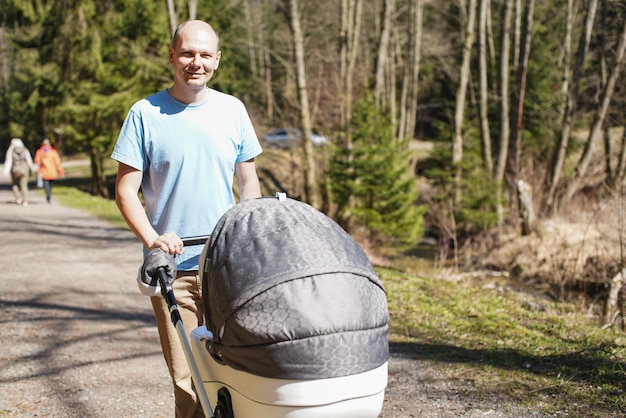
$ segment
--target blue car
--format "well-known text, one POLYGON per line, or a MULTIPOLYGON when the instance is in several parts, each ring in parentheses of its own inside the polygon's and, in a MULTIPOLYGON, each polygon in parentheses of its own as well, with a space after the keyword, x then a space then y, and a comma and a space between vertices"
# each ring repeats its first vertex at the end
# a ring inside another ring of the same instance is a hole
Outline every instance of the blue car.
MULTIPOLYGON (((291 148, 301 146, 302 140, 302 134, 300 129, 294 128, 277 128, 267 132, 263 137, 263 140, 269 149, 285 148, 291 148)), ((325 136, 323 136, 313 132, 311 139, 312 143, 317 146, 321 146, 329 142, 325 136)))

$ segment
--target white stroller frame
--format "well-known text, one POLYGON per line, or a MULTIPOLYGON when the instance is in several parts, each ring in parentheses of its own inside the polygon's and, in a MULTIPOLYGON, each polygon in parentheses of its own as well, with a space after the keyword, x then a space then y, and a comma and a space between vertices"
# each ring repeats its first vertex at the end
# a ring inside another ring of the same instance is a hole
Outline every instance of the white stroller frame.
MULTIPOLYGON (((193 352, 182 321, 178 308, 171 283, 170 282, 166 271, 164 267, 157 268, 157 277, 161 293, 167 304, 170 311, 171 320, 176 330, 182 345, 185 356, 192 375, 192 380, 196 389, 196 393, 206 417, 215 417, 214 413, 200 376, 201 376, 196 363, 193 357, 193 352)), ((189 241, 185 240, 185 245, 190 245, 189 241)))
MULTIPOLYGON (((158 268, 157 273, 162 294, 166 301, 170 310, 172 322, 178 333, 191 373, 196 392, 206 417, 232 418, 376 418, 381 410, 387 381, 387 362, 375 369, 366 372, 348 376, 324 379, 306 380, 275 379, 258 376, 234 369, 215 360, 206 348, 206 344, 212 342, 213 336, 204 325, 193 330, 191 334, 191 344, 187 337, 171 286, 164 268, 158 268), (215 412, 210 406, 216 405, 215 412)), ((186 245, 191 241, 185 240, 186 245)))
POLYGON ((195 329, 191 335, 191 343, 194 357, 197 362, 204 388, 212 404, 220 405, 226 401, 220 396, 226 389, 232 400, 233 416, 239 418, 377 418, 382 407, 387 380, 387 362, 376 369, 362 373, 341 377, 312 380, 293 380, 268 378, 241 371, 220 363, 211 356, 205 346, 213 339, 211 332, 203 326, 195 329))
MULTIPOLYGON (((194 386, 206 417, 232 418, 377 418, 382 408, 387 381, 388 366, 387 361, 373 369, 345 376, 310 379, 292 379, 261 376, 232 367, 213 356, 221 357, 221 352, 213 351, 213 334, 203 325, 192 330, 190 342, 184 329, 170 282, 164 267, 158 267, 156 275, 160 285, 160 290, 170 310, 172 322, 177 330, 192 376, 194 386), (215 410, 210 406, 215 404, 215 410)), ((203 276, 203 266, 207 253, 210 236, 183 238, 184 245, 205 245, 199 260, 199 274, 203 276)), ((278 200, 286 199, 277 193, 278 200)))

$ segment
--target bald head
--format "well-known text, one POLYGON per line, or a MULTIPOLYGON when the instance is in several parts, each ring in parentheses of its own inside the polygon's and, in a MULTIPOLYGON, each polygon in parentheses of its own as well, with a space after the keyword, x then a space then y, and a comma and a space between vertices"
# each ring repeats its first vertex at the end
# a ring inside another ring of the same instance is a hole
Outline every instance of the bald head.
POLYGON ((208 30, 212 32, 217 40, 217 46, 219 51, 219 35, 211 25, 206 22, 199 20, 190 20, 181 23, 177 28, 174 33, 171 40, 170 47, 175 49, 182 33, 189 30, 193 31, 204 30, 208 30))
POLYGON ((169 62, 172 66, 174 79, 174 84, 169 90, 170 94, 178 101, 189 104, 198 103, 206 99, 207 90, 206 85, 218 68, 221 55, 218 36, 214 29, 205 21, 193 20, 180 24, 172 38, 172 44, 169 49, 169 62))

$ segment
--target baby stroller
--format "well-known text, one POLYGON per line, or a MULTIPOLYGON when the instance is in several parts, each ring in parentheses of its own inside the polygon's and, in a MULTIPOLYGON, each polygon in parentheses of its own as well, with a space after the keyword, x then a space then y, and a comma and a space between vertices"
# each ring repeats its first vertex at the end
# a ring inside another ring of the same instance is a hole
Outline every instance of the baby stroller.
POLYGON ((196 387, 207 415, 222 418, 376 418, 381 410, 387 381, 388 339, 388 312, 384 288, 362 249, 339 225, 307 204, 283 197, 248 200, 233 207, 219 220, 200 257, 200 274, 202 278, 205 325, 192 330, 189 360, 196 387), (215 404, 215 416, 210 406, 215 404))

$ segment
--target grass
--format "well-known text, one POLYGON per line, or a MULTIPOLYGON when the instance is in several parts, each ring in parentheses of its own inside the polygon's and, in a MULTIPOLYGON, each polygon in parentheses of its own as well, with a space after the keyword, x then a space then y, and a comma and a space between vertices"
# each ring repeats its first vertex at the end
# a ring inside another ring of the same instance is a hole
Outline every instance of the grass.
MULTIPOLYGON (((472 380, 478 391, 470 396, 507 396, 510 400, 548 414, 593 417, 622 416, 626 411, 626 336, 615 329, 602 329, 594 317, 577 305, 551 302, 514 289, 508 283, 492 285, 494 282, 471 280, 453 281, 431 277, 418 271, 376 268, 387 289, 390 315, 390 343, 393 354, 411 357, 418 362, 429 362, 436 365, 441 374, 440 378, 472 380)), ((84 210, 116 225, 126 226, 113 201, 92 196, 76 188, 77 184, 88 184, 88 178, 76 180, 84 174, 84 169, 73 168, 66 173, 73 181, 59 181, 54 190, 54 197, 60 204, 84 210)))
POLYGON ((120 213, 114 200, 93 196, 81 190, 74 187, 54 184, 53 193, 53 197, 59 203, 64 206, 80 209, 90 213, 101 219, 109 222, 115 226, 128 229, 128 227, 120 213))
MULTIPOLYGON (((65 177, 54 182, 53 191, 53 198, 62 205, 83 210, 96 216, 116 226, 128 229, 128 227, 120 213, 116 205, 114 200, 94 196, 89 193, 85 192, 91 181, 88 160, 83 158, 78 160, 79 164, 65 164, 65 177)), ((107 160, 106 165, 106 174, 112 183, 117 169, 116 163, 112 160, 107 160)))
POLYGON ((528 294, 517 292, 505 287, 489 286, 479 282, 456 282, 419 276, 388 269, 377 269, 387 289, 390 313, 390 341, 393 352, 440 364, 443 372, 456 379, 470 379, 485 397, 495 393, 505 393, 511 398, 535 410, 539 407, 544 413, 554 414, 566 410, 570 416, 600 417, 621 415, 626 411, 626 336, 616 330, 600 328, 597 322, 576 306, 532 299, 528 294))

